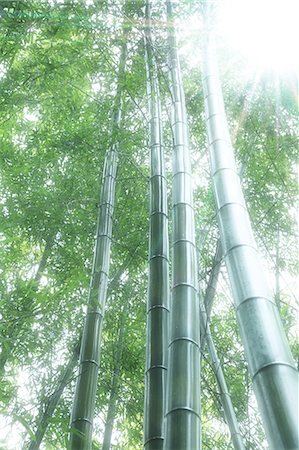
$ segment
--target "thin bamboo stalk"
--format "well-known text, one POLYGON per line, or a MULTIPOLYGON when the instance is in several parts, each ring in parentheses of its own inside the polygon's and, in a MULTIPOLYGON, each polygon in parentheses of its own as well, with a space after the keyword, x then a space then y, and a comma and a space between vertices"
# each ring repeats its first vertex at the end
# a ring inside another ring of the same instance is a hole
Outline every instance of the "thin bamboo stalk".
MULTIPOLYGON (((25 443, 24 450, 28 448, 28 450, 38 450, 48 426, 50 420, 58 404, 64 389, 71 380, 75 366, 79 357, 79 354, 81 338, 80 337, 67 364, 58 381, 58 384, 52 393, 50 394, 47 407, 42 416, 38 422, 37 428, 29 444, 25 443)), ((107 297, 109 297, 111 293, 118 285, 121 277, 133 259, 137 251, 138 247, 137 247, 134 252, 127 257, 114 276, 108 286, 107 297)))
POLYGON ((167 0, 167 7, 169 59, 171 80, 172 106, 172 116, 171 125, 173 133, 173 220, 172 247, 173 254, 172 277, 172 293, 170 313, 170 329, 169 360, 167 384, 166 426, 165 441, 165 450, 201 449, 200 436, 201 432, 200 411, 200 326, 199 321, 200 317, 198 293, 196 249, 195 242, 193 199, 188 137, 185 100, 181 77, 180 65, 173 21, 171 1, 167 0))
POLYGON ((222 245, 236 307, 238 320, 255 391, 269 444, 271 449, 298 449, 298 374, 289 348, 276 305, 266 281, 254 238, 237 171, 234 154, 229 133, 215 55, 213 40, 210 34, 206 39, 204 53, 203 82, 212 174, 222 245))
MULTIPOLYGON (((213 260, 212 267, 209 278, 204 298, 204 304, 207 316, 207 320, 209 321, 213 303, 215 297, 216 289, 221 268, 221 262, 223 254, 222 255, 221 241, 219 237, 216 244, 216 248, 213 260)), ((202 337, 202 332, 201 335, 202 337)))
POLYGON ((63 391, 70 380, 79 357, 79 343, 77 343, 74 348, 71 357, 59 378, 57 387, 51 395, 48 400, 47 406, 42 416, 41 417, 36 430, 30 442, 29 446, 23 447, 29 450, 37 450, 39 449, 50 420, 58 404, 61 397, 63 391))
POLYGON ((245 448, 237 419, 225 378, 219 357, 212 337, 205 307, 203 302, 201 309, 201 321, 202 327, 205 331, 204 332, 205 339, 202 345, 202 351, 205 343, 207 344, 212 368, 219 388, 221 402, 223 409, 226 422, 229 428, 233 445, 235 450, 245 450, 245 448))
POLYGON ((111 445, 111 440, 114 423, 116 417, 117 409, 117 401, 120 379, 121 366, 122 360, 123 346, 125 327, 125 320, 127 313, 129 302, 125 302, 122 306, 122 308, 119 326, 118 337, 116 344, 116 348, 113 369, 112 383, 111 388, 107 415, 104 434, 102 450, 109 450, 111 445))
POLYGON ((115 188, 118 157, 118 147, 117 134, 120 124, 121 117, 122 85, 125 69, 127 50, 127 45, 124 41, 121 50, 118 77, 118 83, 112 121, 112 143, 106 154, 104 165, 100 198, 98 213, 96 239, 87 313, 83 330, 79 369, 71 419, 70 446, 72 450, 90 450, 92 442, 92 432, 100 354, 100 346, 103 320, 106 302, 110 257, 110 251, 112 232, 112 219, 114 206, 115 188))
POLYGON ((167 193, 164 159, 163 138, 163 127, 161 113, 160 95, 155 60, 152 48, 152 42, 149 0, 146 1, 146 37, 145 42, 147 77, 150 119, 150 137, 149 141, 151 161, 150 194, 150 211, 149 232, 150 236, 149 249, 149 270, 147 312, 147 331, 146 354, 145 389, 144 424, 144 448, 148 450, 162 450, 164 438, 165 393, 167 369, 168 324, 169 308, 169 252, 168 229, 167 193))

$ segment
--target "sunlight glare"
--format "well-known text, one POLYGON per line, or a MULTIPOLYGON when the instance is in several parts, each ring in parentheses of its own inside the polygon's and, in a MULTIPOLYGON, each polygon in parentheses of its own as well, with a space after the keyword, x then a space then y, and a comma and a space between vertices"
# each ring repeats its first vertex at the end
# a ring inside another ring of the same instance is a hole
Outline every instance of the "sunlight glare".
POLYGON ((39 112, 37 110, 33 111, 31 111, 28 107, 24 107, 23 111, 24 117, 25 120, 31 122, 35 122, 39 120, 39 112))
POLYGON ((243 54, 248 60, 249 65, 258 70, 272 70, 283 73, 298 69, 298 50, 299 34, 298 30, 299 4, 296 0, 223 0, 220 4, 217 19, 216 27, 219 31, 219 35, 223 37, 231 48, 243 54))

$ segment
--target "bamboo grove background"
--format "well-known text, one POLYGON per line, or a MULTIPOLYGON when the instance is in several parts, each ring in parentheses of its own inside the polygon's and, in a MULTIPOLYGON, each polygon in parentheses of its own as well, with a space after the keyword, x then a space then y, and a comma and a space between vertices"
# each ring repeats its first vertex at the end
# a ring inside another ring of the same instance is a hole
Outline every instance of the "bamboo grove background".
MULTIPOLYGON (((95 283, 107 283, 107 300, 102 300, 105 316, 102 326, 101 353, 94 418, 93 449, 139 449, 143 447, 144 371, 154 365, 146 348, 146 317, 152 314, 147 304, 148 258, 157 252, 168 260, 167 244, 151 238, 153 245, 149 247, 149 225, 155 229, 155 215, 149 214, 151 190, 151 213, 169 213, 169 226, 164 218, 160 228, 168 229, 171 242, 178 240, 171 217, 172 207, 172 134, 176 123, 172 117, 174 83, 170 81, 169 42, 165 3, 157 1, 152 4, 150 39, 144 1, 131 2, 113 1, 82 2, 78 1, 1 1, 0 6, 1 165, 0 180, 1 195, 0 336, 0 444, 2 449, 68 449, 72 406, 75 389, 83 323, 87 311, 94 311, 89 274, 94 273, 95 283), (93 256, 95 235, 100 236, 107 254, 111 243, 110 272, 102 268, 98 276, 93 256), (163 124, 164 169, 152 163, 162 145, 148 132, 152 124, 147 103, 156 116, 156 131, 163 124), (111 212, 110 201, 115 189, 112 224, 107 222, 104 230, 96 230, 97 219, 105 208, 111 212), (153 203, 154 192, 162 186, 164 196, 162 207, 153 203), (106 159, 114 161, 113 171, 102 176, 106 159), (152 83, 149 87, 146 63, 151 62, 152 83), (101 186, 108 196, 103 205, 100 196, 101 186)), ((297 111, 294 77, 265 74, 257 80, 244 77, 244 61, 238 60, 217 36, 220 75, 229 128, 255 237, 269 277, 274 296, 295 361, 299 358, 295 318, 299 308, 294 286, 297 267, 295 206, 297 191, 295 167, 298 141, 296 135, 297 111)), ((246 449, 268 449, 238 328, 226 271, 221 253, 208 158, 202 74, 203 56, 200 49, 204 36, 201 20, 196 31, 184 31, 193 13, 203 17, 202 2, 186 1, 175 6, 179 51, 189 130, 190 161, 193 181, 193 195, 195 251, 198 262, 195 277, 205 301, 206 311, 201 312, 203 325, 210 318, 207 336, 201 352, 201 415, 202 449, 233 449, 227 424, 227 412, 221 401, 224 389, 216 383, 214 371, 222 368, 236 416, 235 422, 246 449), (196 64, 188 56, 189 46, 199 56, 196 64), (212 344, 219 355, 210 358, 212 344)), ((170 267, 162 263, 164 273, 175 271, 175 260, 170 258, 170 267)), ((160 267, 152 265, 152 274, 160 267)))

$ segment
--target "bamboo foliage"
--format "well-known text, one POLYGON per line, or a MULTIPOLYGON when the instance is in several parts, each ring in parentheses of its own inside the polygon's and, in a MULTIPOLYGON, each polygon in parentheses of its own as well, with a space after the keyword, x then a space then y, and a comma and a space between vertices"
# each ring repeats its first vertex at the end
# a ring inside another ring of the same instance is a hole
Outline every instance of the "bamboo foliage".
POLYGON ((194 224, 194 218, 192 186, 185 101, 183 89, 174 27, 173 23, 171 2, 167 1, 168 39, 170 72, 171 76, 172 110, 172 117, 171 124, 173 135, 173 215, 172 254, 173 258, 172 273, 172 299, 170 318, 169 364, 168 372, 166 418, 165 450, 183 449, 200 449, 200 331, 199 320, 200 314, 199 310, 196 254, 194 224))
POLYGON ((100 355, 100 347, 102 327, 107 293, 112 232, 112 219, 113 215, 118 154, 117 132, 120 127, 122 95, 122 82, 124 75, 127 51, 127 45, 124 41, 121 51, 118 75, 118 83, 112 120, 112 143, 106 154, 104 165, 97 221, 96 238, 87 312, 83 332, 78 375, 71 419, 71 431, 70 442, 72 450, 90 450, 92 441, 92 430, 100 355))
POLYGON ((160 99, 156 65, 152 49, 152 43, 149 0, 146 4, 146 38, 145 42, 150 121, 150 137, 149 141, 151 166, 150 189, 150 221, 149 226, 150 230, 149 257, 149 281, 147 307, 147 332, 146 355, 145 390, 144 427, 144 449, 163 449, 164 433, 165 395, 167 364, 166 358, 167 354, 168 333, 169 299, 169 254, 168 229, 167 191, 164 162, 163 136, 160 99))
POLYGON ((289 348, 276 305, 264 276, 260 258, 252 232, 251 226, 238 175, 226 118, 222 93, 217 68, 212 37, 206 36, 204 50, 203 84, 212 176, 222 245, 237 312, 237 316, 245 349, 246 356, 269 444, 271 449, 299 449, 298 436, 298 374, 289 348))
MULTIPOLYGON (((16 323, 12 322, 12 324, 8 326, 5 332, 5 336, 4 345, 1 346, 0 359, 0 380, 3 375, 6 365, 13 352, 14 347, 21 333, 22 328, 20 326, 16 326, 16 323)), ((55 239, 55 234, 52 234, 47 237, 43 253, 36 272, 33 278, 29 282, 28 288, 28 292, 36 293, 38 290, 40 285, 40 281, 47 264, 47 262, 50 256, 55 239)), ((28 316, 33 317, 36 313, 37 309, 35 304, 31 299, 28 305, 28 316)))

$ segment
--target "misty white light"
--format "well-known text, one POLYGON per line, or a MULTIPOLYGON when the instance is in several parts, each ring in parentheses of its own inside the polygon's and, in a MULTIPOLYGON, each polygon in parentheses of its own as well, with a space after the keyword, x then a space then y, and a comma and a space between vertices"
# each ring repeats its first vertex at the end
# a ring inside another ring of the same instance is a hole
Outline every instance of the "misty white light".
POLYGON ((230 47, 240 52, 248 59, 248 63, 261 70, 272 69, 282 72, 286 72, 298 68, 298 55, 299 29, 298 25, 299 9, 299 3, 295 0, 224 0, 219 3, 219 8, 217 16, 217 28, 219 35, 222 35, 230 47))

